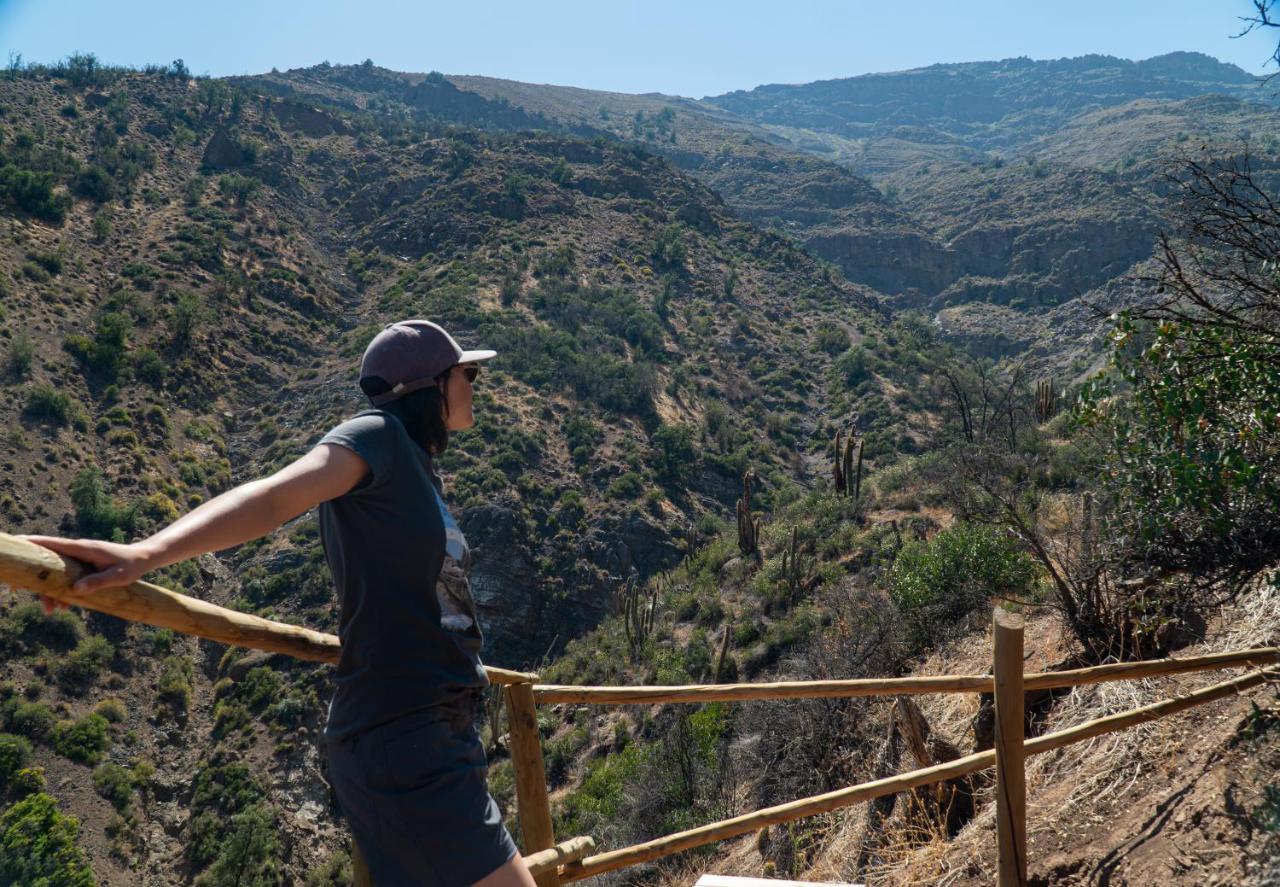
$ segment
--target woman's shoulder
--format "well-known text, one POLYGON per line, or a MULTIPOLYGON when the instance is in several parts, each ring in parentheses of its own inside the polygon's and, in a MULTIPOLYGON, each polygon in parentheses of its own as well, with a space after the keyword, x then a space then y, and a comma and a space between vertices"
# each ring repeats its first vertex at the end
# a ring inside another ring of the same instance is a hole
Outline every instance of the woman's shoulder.
POLYGON ((393 430, 393 425, 399 422, 389 413, 380 409, 372 408, 360 412, 347 418, 331 428, 329 433, 340 431, 351 432, 355 431, 372 432, 383 430, 393 430))

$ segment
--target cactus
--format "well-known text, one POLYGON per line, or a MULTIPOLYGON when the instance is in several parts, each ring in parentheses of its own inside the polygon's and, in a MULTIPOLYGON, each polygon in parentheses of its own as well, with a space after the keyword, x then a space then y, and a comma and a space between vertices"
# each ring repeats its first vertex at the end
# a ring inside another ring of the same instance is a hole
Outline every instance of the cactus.
POLYGON ((713 683, 720 683, 722 679, 724 666, 730 645, 734 622, 732 612, 725 624, 724 631, 713 672, 713 683))
POLYGON ((834 444, 833 467, 834 485, 837 495, 845 494, 847 486, 847 476, 844 470, 842 455, 842 433, 837 431, 834 444))
POLYGON ((651 635, 656 615, 658 596, 656 592, 643 593, 637 576, 633 573, 624 582, 618 592, 619 606, 622 614, 632 662, 638 661, 639 655, 651 635))
POLYGON ((811 571, 812 559, 803 557, 798 540, 798 528, 793 527, 789 544, 782 552, 781 574, 787 590, 788 608, 793 608, 800 596, 811 584, 814 578, 811 571))
POLYGON ((858 443, 856 461, 856 465, 854 472, 851 494, 856 508, 860 501, 860 497, 863 467, 863 460, 865 443, 865 439, 860 439, 858 443))
POLYGON ((834 450, 833 469, 836 493, 846 495, 853 498, 856 506, 860 499, 865 439, 857 439, 855 448, 855 432, 850 428, 847 439, 843 439, 842 432, 837 432, 834 450))
POLYGON ((736 509, 738 528, 738 546, 743 555, 753 557, 758 560, 760 556, 759 545, 760 519, 752 517, 751 506, 751 483, 755 475, 749 471, 744 474, 743 481, 743 497, 738 500, 736 509))
POLYGON ((1043 423, 1054 417, 1058 410, 1058 399, 1054 380, 1050 378, 1036 383, 1034 410, 1035 417, 1038 422, 1043 423))

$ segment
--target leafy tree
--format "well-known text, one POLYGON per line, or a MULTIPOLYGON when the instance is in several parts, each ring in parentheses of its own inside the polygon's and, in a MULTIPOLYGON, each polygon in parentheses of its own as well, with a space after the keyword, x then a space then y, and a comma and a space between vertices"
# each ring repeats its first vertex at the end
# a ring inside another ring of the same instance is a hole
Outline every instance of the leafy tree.
POLYGON ((1077 417, 1103 440, 1102 476, 1114 507, 1106 536, 1122 548, 1134 572, 1187 575, 1198 581, 1202 594, 1212 588, 1230 593, 1242 581, 1271 565, 1280 546, 1280 207, 1254 178, 1247 156, 1190 163, 1179 180, 1181 229, 1161 237, 1160 270, 1152 300, 1116 321, 1112 370, 1088 389, 1077 417))
POLYGON ((654 465, 660 476, 669 481, 677 484, 683 482, 697 463, 697 454, 693 444, 693 432, 688 426, 663 424, 651 435, 651 442, 654 447, 654 465))

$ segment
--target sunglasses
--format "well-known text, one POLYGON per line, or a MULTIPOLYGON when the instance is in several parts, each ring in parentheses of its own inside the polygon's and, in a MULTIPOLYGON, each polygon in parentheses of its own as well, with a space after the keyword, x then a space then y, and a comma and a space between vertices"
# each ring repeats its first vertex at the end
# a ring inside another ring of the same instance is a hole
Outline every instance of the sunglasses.
POLYGON ((480 366, 477 364, 464 364, 459 366, 469 382, 474 383, 480 373, 480 366))

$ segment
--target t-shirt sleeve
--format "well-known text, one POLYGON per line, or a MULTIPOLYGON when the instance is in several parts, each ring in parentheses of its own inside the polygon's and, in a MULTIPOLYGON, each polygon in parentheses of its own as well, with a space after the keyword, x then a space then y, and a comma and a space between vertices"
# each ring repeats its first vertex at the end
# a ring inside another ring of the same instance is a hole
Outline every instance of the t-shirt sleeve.
POLYGON ((362 490, 379 484, 386 479, 391 470, 395 454, 396 438, 385 416, 373 414, 358 416, 343 422, 326 433, 318 444, 335 444, 350 450, 363 458, 370 470, 371 476, 367 483, 358 484, 355 490, 362 490))

